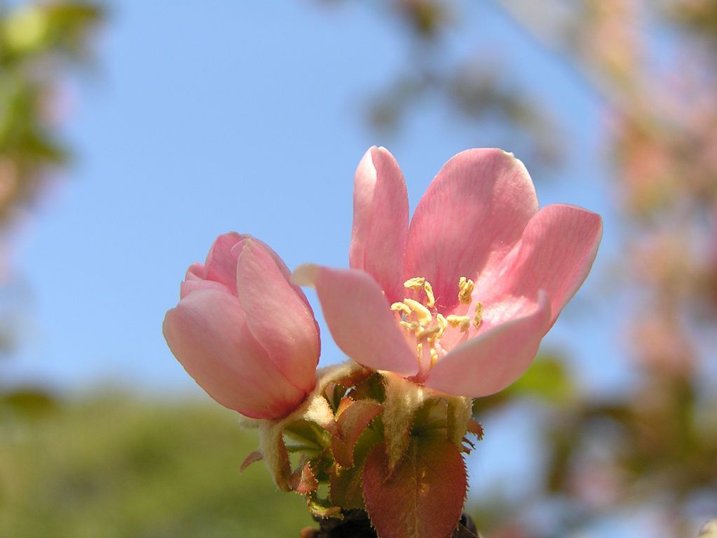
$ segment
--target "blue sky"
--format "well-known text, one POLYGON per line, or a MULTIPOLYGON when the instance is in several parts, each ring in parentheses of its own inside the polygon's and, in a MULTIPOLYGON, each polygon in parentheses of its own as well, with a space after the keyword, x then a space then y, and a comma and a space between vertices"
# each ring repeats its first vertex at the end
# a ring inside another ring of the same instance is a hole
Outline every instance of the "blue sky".
MULTIPOLYGON (((365 150, 372 144, 388 146, 403 167, 413 207, 445 159, 468 147, 497 145, 495 133, 466 128, 439 107, 429 107, 409 119, 404 130, 395 136, 379 135, 365 127, 363 104, 368 96, 384 86, 409 55, 400 27, 388 17, 377 17, 374 9, 355 2, 323 10, 309 2, 263 2, 131 0, 117 4, 99 42, 97 74, 73 84, 73 108, 65 131, 79 154, 76 163, 53 188, 29 223, 15 236, 14 264, 32 294, 18 358, 4 365, 4 379, 37 380, 63 388, 82 389, 99 382, 123 383, 148 391, 178 391, 202 395, 168 351, 160 331, 164 312, 178 301, 178 285, 189 263, 203 259, 215 236, 230 229, 252 234, 269 243, 291 267, 307 261, 346 266, 351 220, 353 171, 365 150)), ((498 14, 490 10, 478 16, 476 6, 448 43, 455 59, 477 50, 489 62, 506 62, 541 96, 565 126, 571 147, 566 169, 557 182, 537 181, 541 203, 565 202, 584 206, 605 214, 606 240, 592 278, 546 340, 548 346, 567 346, 575 355, 575 371, 593 386, 609 388, 624 381, 620 369, 606 359, 615 356, 622 312, 604 300, 605 274, 618 247, 601 160, 599 134, 603 126, 598 103, 566 69, 538 50, 498 14)), ((496 452, 507 443, 516 446, 515 464, 520 466, 521 434, 501 433, 493 441, 496 452)), ((338 361, 342 357, 324 330, 322 364, 338 361)))
MULTIPOLYGON (((21 358, 8 369, 13 376, 39 378, 68 387, 99 380, 126 381, 139 386, 192 387, 165 347, 160 328, 164 311, 176 302, 178 284, 190 262, 202 259, 215 236, 230 229, 250 233, 269 243, 292 267, 307 260, 339 266, 346 265, 351 218, 353 169, 371 144, 385 145, 397 156, 406 176, 413 207, 444 160, 466 147, 497 145, 495 133, 471 131, 436 106, 413 116, 396 136, 379 135, 365 126, 363 105, 368 96, 384 86, 409 55, 399 26, 389 17, 377 17, 375 10, 348 2, 342 7, 323 9, 304 2, 238 4, 223 2, 128 1, 116 6, 99 42, 97 74, 72 84, 72 108, 65 131, 79 154, 75 165, 44 199, 37 213, 16 239, 16 265, 31 292, 30 323, 21 336, 21 358)), ((524 79, 540 81, 534 88, 564 121, 577 157, 569 159, 563 182, 537 182, 542 203, 567 202, 606 212, 608 201, 597 176, 599 111, 593 97, 545 54, 535 50, 503 18, 488 10, 489 20, 459 26, 450 42, 456 57, 482 48, 490 53, 485 62, 511 61, 524 79)), ((576 349, 585 348, 574 336, 581 313, 566 316, 555 329, 555 341, 571 340, 576 349)), ((341 357, 325 335, 325 361, 341 357)), ((593 274, 589 288, 596 288, 601 276, 593 274)))

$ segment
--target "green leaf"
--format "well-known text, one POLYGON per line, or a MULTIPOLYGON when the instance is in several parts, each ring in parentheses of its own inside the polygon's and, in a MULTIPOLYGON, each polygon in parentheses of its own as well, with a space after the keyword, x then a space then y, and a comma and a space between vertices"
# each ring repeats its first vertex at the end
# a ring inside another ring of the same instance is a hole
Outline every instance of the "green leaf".
POLYGON ((448 538, 456 527, 461 513, 467 486, 465 466, 458 448, 445 438, 413 439, 393 473, 389 473, 389 465, 385 446, 380 444, 375 447, 367 459, 363 473, 365 506, 372 522, 381 538, 448 538))
POLYGON ((319 452, 328 444, 328 435, 325 430, 313 422, 306 420, 298 420, 287 425, 284 430, 284 433, 291 444, 309 448, 319 452))
POLYGON ((339 506, 343 509, 360 509, 364 507, 363 500, 363 478, 362 480, 363 466, 346 468, 335 465, 330 475, 330 496, 332 503, 339 506))
POLYGON ((315 517, 324 518, 337 517, 341 512, 341 507, 332 505, 328 500, 314 497, 310 497, 307 503, 308 511, 315 517))

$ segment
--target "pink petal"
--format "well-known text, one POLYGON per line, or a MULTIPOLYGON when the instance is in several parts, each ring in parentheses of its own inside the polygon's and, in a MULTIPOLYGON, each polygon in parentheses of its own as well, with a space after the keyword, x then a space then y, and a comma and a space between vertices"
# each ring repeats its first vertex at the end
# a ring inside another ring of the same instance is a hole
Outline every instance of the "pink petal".
POLYGON ((236 266, 237 296, 243 310, 247 313, 246 324, 254 337, 266 351, 268 357, 290 382, 303 391, 311 391, 315 384, 315 370, 320 354, 319 330, 311 309, 302 291, 287 280, 288 271, 276 253, 263 243, 252 238, 246 238, 241 243, 236 266))
POLYGON ((574 206, 556 204, 543 208, 529 222, 520 241, 505 259, 500 272, 478 282, 474 296, 478 298, 484 289, 487 305, 491 301, 490 297, 504 297, 508 295, 518 297, 536 297, 539 290, 546 290, 551 301, 552 325, 564 306, 576 292, 587 276, 595 258, 602 233, 602 223, 599 215, 574 206))
POLYGON ((532 310, 524 315, 496 326, 458 346, 439 360, 429 373, 424 385, 451 394, 472 397, 482 397, 498 392, 512 383, 527 369, 537 352, 541 340, 549 327, 550 319, 550 303, 545 293, 540 293, 537 303, 533 304, 532 310))
POLYGON ((300 287, 291 284, 291 272, 282 259, 271 247, 264 242, 248 234, 244 234, 242 237, 242 241, 236 244, 232 248, 232 254, 237 260, 243 248, 244 239, 250 239, 252 243, 263 248, 271 255, 275 262, 277 267, 280 271, 286 281, 290 283, 297 293, 300 298, 306 305, 313 317, 313 311, 308 300, 300 287))
POLYGON ((264 351, 248 330, 242 310, 236 298, 225 292, 212 289, 194 291, 180 302, 178 306, 167 313, 163 326, 163 331, 170 349, 186 370, 205 391, 222 405, 253 418, 281 418, 295 408, 305 398, 306 393, 298 389, 267 359, 264 351))
POLYGON ((185 276, 185 280, 202 279, 206 279, 206 269, 204 265, 200 263, 193 263, 187 271, 185 276))
MULTIPOLYGON (((440 341, 443 348, 449 351, 454 348, 472 338, 479 336, 493 328, 515 319, 531 315, 535 311, 537 298, 537 294, 532 297, 505 295, 482 302, 481 324, 477 329, 471 324, 467 332, 463 333, 455 329, 448 329, 440 341)), ((462 305, 455 313, 461 315, 467 315, 472 318, 478 301, 474 301, 469 307, 462 305)))
POLYGON ((406 187, 402 173, 396 161, 389 151, 384 148, 372 147, 367 151, 356 170, 354 190, 354 215, 350 253, 350 268, 364 270, 373 277, 386 293, 390 301, 397 301, 403 298, 402 280, 403 256, 405 250, 408 227, 408 201, 406 187))
POLYGON ((490 271, 509 251, 538 207, 535 191, 527 171, 521 162, 509 154, 497 149, 474 149, 459 153, 447 162, 438 174, 421 200, 410 224, 404 277, 424 276, 432 283, 439 310, 447 312, 457 304, 458 281, 461 276, 472 278, 480 271, 490 271))
POLYGON ((184 298, 190 293, 200 290, 210 288, 230 294, 230 290, 223 284, 210 280, 203 280, 193 277, 189 277, 180 284, 180 299, 184 298))
POLYGON ((375 369, 390 370, 403 375, 414 375, 418 369, 417 359, 400 330, 387 300, 376 281, 365 272, 356 270, 336 270, 314 265, 303 265, 294 272, 294 281, 300 284, 315 286, 327 324, 336 343, 350 358, 363 365, 375 369))
POLYGON ((221 235, 216 239, 209 252, 204 266, 205 270, 203 278, 219 282, 225 285, 232 293, 236 293, 236 253, 232 252, 233 247, 247 236, 242 235, 235 232, 232 232, 221 235))

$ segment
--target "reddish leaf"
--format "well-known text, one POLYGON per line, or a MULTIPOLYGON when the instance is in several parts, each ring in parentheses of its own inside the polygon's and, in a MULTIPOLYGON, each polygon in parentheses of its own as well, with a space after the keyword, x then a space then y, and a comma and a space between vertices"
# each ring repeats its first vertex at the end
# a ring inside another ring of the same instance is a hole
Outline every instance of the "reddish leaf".
POLYGON ((259 451, 254 451, 247 455, 247 456, 242 463, 240 467, 240 471, 243 471, 252 464, 259 461, 263 459, 263 454, 259 451))
POLYGON ((469 419, 467 427, 467 431, 475 435, 480 441, 483 437, 484 431, 481 425, 475 419, 469 419))
POLYGON ((367 511, 380 538, 448 538, 456 528, 462 509, 467 487, 465 467, 458 448, 448 440, 439 438, 419 439, 414 438, 404 456, 389 476, 385 445, 377 445, 367 459, 364 471, 364 498, 367 511))
POLYGON ((351 403, 349 399, 345 398, 340 405, 337 422, 338 434, 332 437, 332 451, 337 462, 344 467, 351 467, 354 463, 354 448, 360 436, 373 419, 381 413, 382 407, 379 403, 371 400, 361 400, 351 403))
POLYGON ((309 463, 307 463, 302 467, 301 467, 294 472, 291 477, 290 482, 291 489, 296 492, 303 495, 307 495, 315 491, 318 486, 318 482, 309 463))
POLYGON ((352 399, 348 397, 343 397, 340 401, 337 410, 335 414, 337 421, 343 413, 352 405, 356 402, 352 399))

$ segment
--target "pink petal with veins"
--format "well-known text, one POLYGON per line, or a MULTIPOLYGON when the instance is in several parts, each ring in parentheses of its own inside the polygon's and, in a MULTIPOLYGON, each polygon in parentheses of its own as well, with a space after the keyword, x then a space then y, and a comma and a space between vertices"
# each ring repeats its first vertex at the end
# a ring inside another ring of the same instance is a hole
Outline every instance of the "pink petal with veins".
POLYGON ((447 162, 433 181, 419 203, 410 225, 404 275, 407 278, 418 276, 426 277, 433 286, 439 311, 449 311, 457 304, 458 279, 462 276, 473 278, 479 273, 492 272, 521 236, 522 231, 538 207, 534 188, 528 173, 522 163, 510 154, 498 149, 474 149, 459 153, 447 162))
POLYGON ((487 303, 505 297, 537 297, 538 290, 546 290, 551 302, 551 326, 562 309, 579 288, 587 276, 597 253, 597 249, 602 235, 602 223, 599 215, 574 206, 556 204, 541 209, 528 223, 521 238, 504 262, 502 270, 488 278, 479 280, 474 297, 480 297, 482 293, 487 303))
POLYGON ((392 155, 384 148, 371 147, 365 154, 356 171, 354 189, 354 216, 349 257, 351 268, 364 270, 376 280, 385 292, 390 301, 397 301, 403 298, 402 283, 403 254, 405 250, 408 230, 408 200, 406 187, 401 170, 392 155))
POLYGON ((520 317, 514 318, 497 325, 457 346, 441 359, 429 372, 425 385, 446 393, 472 397, 480 397, 490 395, 503 389, 512 383, 528 368, 536 353, 542 338, 549 327, 550 319, 550 304, 546 294, 541 292, 538 302, 533 304, 532 311, 526 312, 520 317))
POLYGON ((367 273, 357 270, 336 270, 314 265, 298 267, 294 274, 294 281, 302 285, 311 285, 315 287, 327 324, 336 343, 350 358, 363 365, 375 369, 391 370, 403 375, 414 375, 418 370, 417 357, 408 345, 385 296, 376 281, 367 273))
POLYGON ((246 324, 252 335, 266 352, 267 356, 284 375, 287 380, 303 391, 311 391, 315 383, 315 369, 320 352, 319 333, 317 323, 302 291, 287 280, 286 275, 288 271, 272 250, 262 243, 252 238, 243 240, 236 264, 236 288, 239 303, 246 314, 246 324))

